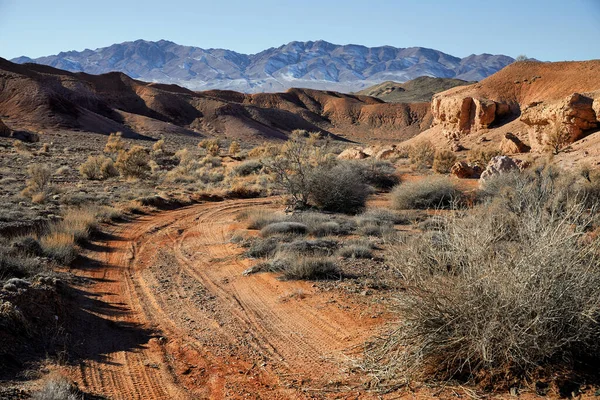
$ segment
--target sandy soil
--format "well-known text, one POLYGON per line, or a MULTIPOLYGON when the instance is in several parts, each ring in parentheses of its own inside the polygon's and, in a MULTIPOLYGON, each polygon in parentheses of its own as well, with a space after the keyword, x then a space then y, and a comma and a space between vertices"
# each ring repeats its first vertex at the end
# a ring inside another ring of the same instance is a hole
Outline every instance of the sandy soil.
POLYGON ((249 207, 275 207, 271 200, 260 199, 208 203, 140 218, 132 223, 113 226, 103 240, 94 242, 87 253, 88 260, 77 268, 78 274, 95 282, 86 288, 88 300, 104 306, 89 309, 108 322, 89 327, 89 342, 82 344, 83 363, 67 372, 84 390, 116 399, 255 398, 267 399, 340 398, 368 398, 359 374, 352 372, 353 360, 360 356, 362 344, 384 321, 340 291, 323 291, 310 282, 280 281, 272 274, 241 275, 251 262, 240 257, 241 250, 228 242, 231 233, 238 228, 234 218, 238 212, 249 207))

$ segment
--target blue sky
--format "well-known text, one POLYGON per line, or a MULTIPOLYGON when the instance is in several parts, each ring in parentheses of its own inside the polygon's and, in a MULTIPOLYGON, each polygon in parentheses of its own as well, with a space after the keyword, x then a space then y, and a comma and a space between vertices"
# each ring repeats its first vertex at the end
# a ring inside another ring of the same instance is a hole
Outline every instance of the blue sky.
POLYGON ((520 54, 546 61, 600 59, 600 0, 516 0, 493 1, 469 0, 295 0, 159 0, 134 1, 122 0, 87 1, 55 0, 0 0, 0 57, 11 58, 22 55, 37 57, 69 50, 93 49, 117 43, 139 39, 153 40, 166 39, 177 43, 205 48, 225 48, 245 53, 253 53, 296 40, 301 41, 323 39, 337 44, 390 45, 398 47, 422 46, 436 49, 461 57, 474 53, 506 54, 514 57, 520 54))

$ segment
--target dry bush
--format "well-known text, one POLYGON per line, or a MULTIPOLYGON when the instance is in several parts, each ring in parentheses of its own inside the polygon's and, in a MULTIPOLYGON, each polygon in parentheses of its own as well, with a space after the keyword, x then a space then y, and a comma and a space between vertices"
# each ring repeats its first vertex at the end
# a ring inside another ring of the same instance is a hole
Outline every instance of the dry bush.
POLYGON ((282 273, 282 277, 287 280, 305 280, 328 279, 335 279, 339 278, 341 274, 334 260, 329 258, 317 257, 304 257, 292 256, 284 259, 280 259, 279 263, 283 265, 282 273))
POLYGON ((97 217, 98 209, 95 207, 89 207, 85 208, 76 208, 70 209, 63 215, 63 219, 52 227, 51 230, 68 233, 68 234, 73 236, 76 242, 81 242, 89 238, 90 234, 97 229, 97 217))
POLYGON ((222 162, 220 158, 214 156, 208 155, 203 158, 203 159, 199 161, 198 165, 201 167, 209 167, 214 168, 222 166, 222 162))
POLYGON ((267 143, 263 143, 263 144, 252 149, 248 153, 248 158, 276 157, 281 151, 281 147, 274 144, 267 143))
POLYGON ((267 225, 261 229, 261 236, 266 237, 274 235, 290 234, 291 235, 303 235, 308 233, 308 227, 304 224, 298 222, 283 221, 279 222, 274 222, 267 225))
POLYGON ((48 154, 50 150, 50 144, 48 143, 43 143, 38 152, 38 154, 48 154))
POLYGON ((400 183, 400 179, 396 174, 396 168, 391 162, 382 160, 366 159, 367 160, 347 161, 343 163, 347 165, 353 169, 355 174, 361 178, 363 182, 378 189, 386 190, 391 188, 400 183))
POLYGON ((427 169, 432 167, 434 161, 436 150, 435 146, 429 141, 426 141, 415 144, 409 150, 409 156, 411 164, 413 168, 418 170, 423 169, 427 169))
POLYGON ((476 165, 484 169, 485 169, 493 157, 499 156, 503 154, 498 150, 493 150, 475 149, 468 152, 468 162, 472 164, 476 165))
POLYGON ((254 198, 264 196, 265 192, 263 187, 254 184, 250 184, 246 182, 242 181, 232 181, 227 191, 227 195, 232 198, 237 198, 241 199, 254 198))
POLYGON ((165 148, 165 140, 163 139, 161 139, 159 140, 153 144, 152 149, 153 153, 158 154, 160 154, 164 152, 165 148))
POLYGON ((370 191, 369 187, 364 183, 364 179, 361 175, 356 173, 356 169, 346 164, 340 164, 330 168, 317 168, 313 170, 310 176, 308 185, 309 197, 310 201, 322 210, 345 213, 355 213, 363 209, 370 191))
POLYGON ((85 178, 89 180, 104 180, 118 175, 118 172, 115 167, 112 159, 108 157, 100 155, 101 156, 89 156, 86 162, 80 165, 79 170, 80 174, 85 178))
POLYGON ((13 142, 13 146, 18 154, 27 155, 29 156, 32 155, 32 154, 27 145, 20 140, 16 139, 13 142))
POLYGON ((42 389, 34 393, 32 397, 33 400, 81 400, 85 398, 78 388, 63 377, 53 377, 46 382, 42 389))
POLYGON ((371 247, 368 243, 354 242, 347 244, 338 250, 337 255, 344 258, 369 259, 373 257, 373 252, 371 247))
POLYGON ((240 221, 246 221, 248 229, 254 229, 252 230, 261 229, 265 227, 265 226, 275 222, 280 222, 284 220, 286 216, 281 213, 275 212, 272 210, 256 209, 252 209, 254 210, 245 211, 238 214, 237 219, 240 221))
POLYGON ((144 147, 138 146, 133 146, 129 151, 120 151, 115 165, 123 177, 130 178, 146 178, 151 170, 149 164, 149 160, 150 160, 148 152, 144 147))
POLYGON ((41 237, 40 241, 44 254, 53 259, 65 265, 71 264, 76 258, 78 253, 75 244, 75 239, 73 235, 68 233, 57 231, 51 231, 50 233, 41 237))
POLYGON ((26 186, 21 193, 22 196, 31 198, 35 195, 44 194, 44 198, 46 193, 47 193, 52 174, 50 169, 46 166, 41 164, 33 164, 28 167, 28 173, 29 177, 26 181, 26 186))
POLYGON ((235 141, 232 141, 230 144, 228 151, 229 154, 232 155, 236 155, 240 153, 241 149, 239 142, 235 141))
POLYGON ((405 146, 407 145, 399 147, 396 150, 396 154, 399 159, 406 159, 410 158, 410 156, 411 146, 405 146))
POLYGON ((263 164, 257 160, 247 160, 235 166, 232 170, 233 174, 240 176, 246 176, 260 173, 263 168, 263 164))
POLYGON ((394 208, 399 210, 408 209, 430 209, 449 208, 462 200, 462 194, 453 181, 446 177, 427 177, 418 181, 408 182, 402 184, 396 187, 392 193, 392 203, 394 208))
POLYGON ((220 145, 218 139, 206 139, 201 141, 198 145, 199 148, 203 148, 207 151, 209 155, 213 156, 217 156, 219 153, 220 149, 220 145))
POLYGON ((510 387, 524 380, 551 378, 558 372, 562 376, 597 370, 600 360, 600 238, 589 233, 599 203, 590 204, 583 196, 565 202, 567 186, 555 185, 557 178, 538 176, 521 185, 505 188, 501 195, 466 214, 453 216, 436 232, 426 232, 392 247, 388 260, 405 283, 407 290, 398 297, 400 319, 396 328, 382 340, 373 342, 366 354, 381 385, 389 389, 412 380, 445 380, 456 379, 483 384, 487 387, 510 387))
POLYGON ((442 174, 446 174, 450 173, 451 167, 457 162, 457 157, 455 153, 451 151, 447 150, 440 150, 436 151, 434 159, 432 168, 434 172, 442 174))
POLYGON ((70 167, 65 165, 63 165, 56 170, 54 174, 57 175, 65 175, 70 171, 70 167))
POLYGON ((115 133, 111 133, 108 138, 104 150, 105 153, 113 154, 117 154, 125 149, 125 143, 122 137, 122 132, 117 132, 115 133))

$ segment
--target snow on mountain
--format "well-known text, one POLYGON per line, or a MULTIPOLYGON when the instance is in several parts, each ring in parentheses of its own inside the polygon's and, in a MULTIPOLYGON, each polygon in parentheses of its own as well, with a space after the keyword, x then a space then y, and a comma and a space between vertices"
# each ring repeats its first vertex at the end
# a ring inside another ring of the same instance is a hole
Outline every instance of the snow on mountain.
POLYGON ((62 52, 56 55, 32 59, 23 56, 11 60, 17 63, 35 62, 70 71, 97 74, 115 71, 123 72, 136 79, 147 81, 177 84, 194 90, 225 89, 247 92, 266 92, 283 91, 293 87, 302 87, 326 90, 357 91, 371 85, 391 80, 402 82, 422 76, 454 78, 472 81, 480 80, 496 72, 514 61, 510 56, 485 54, 474 55, 461 59, 436 50, 418 47, 400 48, 385 46, 370 48, 358 45, 337 45, 324 41, 292 42, 277 48, 270 48, 257 54, 247 55, 224 49, 203 49, 196 47, 179 45, 163 39, 157 42, 138 40, 92 50, 62 52))

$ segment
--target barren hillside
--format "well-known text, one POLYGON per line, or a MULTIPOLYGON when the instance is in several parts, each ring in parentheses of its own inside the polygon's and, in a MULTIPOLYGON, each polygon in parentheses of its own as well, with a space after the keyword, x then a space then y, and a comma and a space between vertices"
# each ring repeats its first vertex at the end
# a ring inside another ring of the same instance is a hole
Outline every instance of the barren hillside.
POLYGON ((240 137, 250 139, 283 139, 291 130, 300 129, 339 134, 351 140, 370 140, 380 138, 398 140, 409 138, 429 126, 431 120, 428 103, 407 104, 387 104, 376 98, 305 89, 291 89, 285 93, 248 95, 229 91, 194 92, 175 85, 147 83, 132 79, 124 74, 115 72, 101 75, 68 72, 45 66, 33 64, 19 65, 0 59, 0 115, 9 128, 30 130, 38 132, 56 129, 78 130, 105 133, 121 130, 128 134, 174 133, 192 135, 209 135, 223 137, 240 137))

